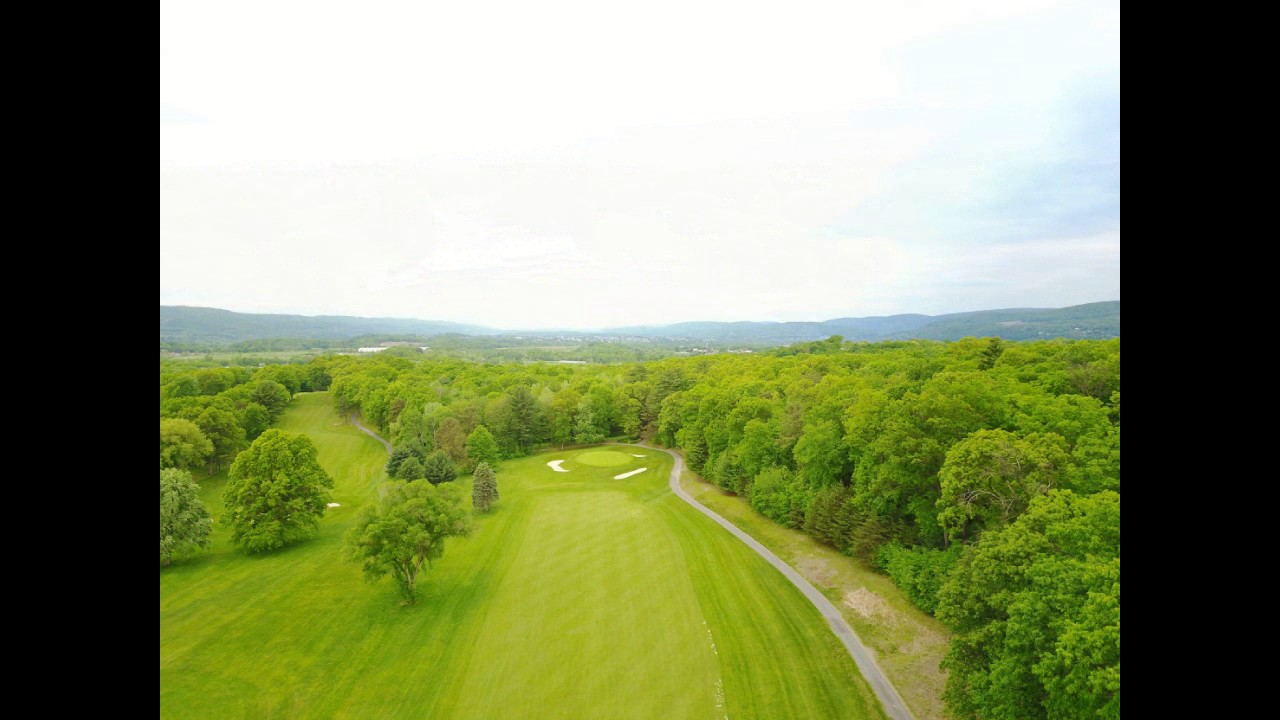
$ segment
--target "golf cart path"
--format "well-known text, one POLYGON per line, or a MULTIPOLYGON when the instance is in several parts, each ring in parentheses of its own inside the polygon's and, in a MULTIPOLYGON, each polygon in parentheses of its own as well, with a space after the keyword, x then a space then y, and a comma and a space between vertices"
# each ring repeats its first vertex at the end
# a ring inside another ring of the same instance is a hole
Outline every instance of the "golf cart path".
POLYGON ((901 697, 876 663, 871 654, 829 599, 819 591, 794 569, 766 547, 745 532, 686 493, 680 485, 680 478, 683 465, 683 458, 674 452, 660 448, 637 445, 648 450, 657 450, 671 455, 674 461, 669 481, 670 488, 676 496, 716 522, 747 545, 782 573, 818 609, 847 650, 879 700, 886 714, 894 720, 914 720, 901 697))
POLYGON ((392 454, 392 444, 380 436, 375 432, 361 423, 356 412, 352 412, 349 417, 350 421, 363 432, 377 440, 385 447, 388 454, 392 454))

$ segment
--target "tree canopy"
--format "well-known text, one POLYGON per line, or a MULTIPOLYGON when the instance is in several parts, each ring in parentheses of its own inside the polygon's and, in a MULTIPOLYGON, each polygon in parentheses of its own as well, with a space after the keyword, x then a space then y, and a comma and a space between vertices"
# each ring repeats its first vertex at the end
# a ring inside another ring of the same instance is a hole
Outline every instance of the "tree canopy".
POLYGON ((224 491, 225 520, 233 529, 233 540, 249 553, 275 549, 311 535, 325 511, 333 481, 317 460, 317 448, 306 434, 292 435, 277 429, 266 430, 247 450, 240 454, 230 468, 229 480, 224 491))
POLYGON ((213 523, 199 496, 199 488, 187 471, 174 468, 160 469, 160 565, 168 565, 179 554, 191 550, 207 547, 213 523))
POLYGON ((160 422, 160 467, 186 469, 199 466, 214 453, 214 446, 195 423, 186 419, 161 417, 160 422))
POLYGON ((1120 497, 1110 490, 1083 497, 1069 491, 1055 490, 1034 499, 1026 512, 1009 526, 986 533, 966 553, 939 593, 937 616, 956 630, 944 666, 949 672, 945 698, 953 712, 963 718, 1005 717, 1030 718, 1093 717, 1120 718, 1120 497))
POLYGON ((465 535, 469 530, 469 519, 461 500, 451 486, 438 487, 422 480, 405 483, 390 483, 383 486, 382 496, 376 508, 365 508, 346 535, 345 542, 350 557, 361 565, 367 581, 372 582, 391 574, 407 604, 417 602, 416 584, 424 568, 444 554, 446 537, 465 535))
POLYGON ((466 451, 469 458, 478 463, 482 462, 487 463, 491 466, 496 466, 501 458, 500 450, 490 430, 483 425, 478 425, 469 435, 466 442, 466 451))

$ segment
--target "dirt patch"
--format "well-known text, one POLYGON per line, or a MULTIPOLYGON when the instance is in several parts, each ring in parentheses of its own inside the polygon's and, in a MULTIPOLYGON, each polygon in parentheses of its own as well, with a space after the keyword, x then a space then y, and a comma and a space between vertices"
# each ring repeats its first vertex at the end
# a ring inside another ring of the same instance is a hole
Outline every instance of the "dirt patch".
POLYGON ((877 617, 887 620, 896 619, 895 614, 882 597, 864 588, 860 588, 846 593, 843 599, 843 604, 853 610, 863 617, 869 619, 877 617))
POLYGON ((799 559, 794 563, 799 572, 816 585, 831 587, 835 576, 835 572, 826 561, 815 557, 804 557, 799 559))
POLYGON ((934 654, 944 654, 948 643, 947 637, 918 623, 912 623, 914 638, 911 643, 904 648, 904 652, 914 655, 927 653, 934 654))

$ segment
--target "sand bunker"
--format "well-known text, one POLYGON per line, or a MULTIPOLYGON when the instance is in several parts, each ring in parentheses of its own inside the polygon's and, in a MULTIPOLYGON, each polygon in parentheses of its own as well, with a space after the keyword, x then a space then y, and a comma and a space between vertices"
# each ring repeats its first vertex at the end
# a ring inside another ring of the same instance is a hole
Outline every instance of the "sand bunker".
POLYGON ((647 457, 646 455, 640 454, 631 454, 632 457, 640 458, 647 457))
POLYGON ((569 470, 565 469, 560 466, 565 460, 554 460, 547 463, 550 468, 557 472, 569 472, 569 470))
POLYGON ((340 507, 340 503, 332 502, 331 502, 327 504, 327 507, 332 508, 340 507))
POLYGON ((614 479, 617 480, 625 479, 638 474, 644 472, 647 468, 642 467, 635 470, 624 473, 614 476, 614 479))

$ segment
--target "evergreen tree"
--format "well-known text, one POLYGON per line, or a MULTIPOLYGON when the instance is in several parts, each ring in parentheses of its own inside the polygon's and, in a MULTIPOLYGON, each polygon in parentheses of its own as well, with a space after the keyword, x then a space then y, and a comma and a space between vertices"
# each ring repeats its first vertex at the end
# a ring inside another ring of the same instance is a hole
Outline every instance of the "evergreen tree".
POLYGON ((397 446, 392 452, 386 465, 386 473, 389 478, 398 478, 399 469, 402 464, 411 458, 417 459, 421 462, 421 457, 408 447, 402 446, 397 446))
POLYGON ((400 464, 394 477, 398 480, 404 480, 409 481, 424 479, 424 469, 423 465, 416 456, 410 456, 400 464))
POLYGON ((424 476, 431 484, 436 485, 454 480, 457 474, 456 468, 445 452, 438 450, 430 455, 425 462, 423 469, 424 476))
POLYGON ((498 500, 499 496, 495 473, 487 463, 480 463, 475 470, 473 477, 473 508, 479 512, 488 512, 498 500))

